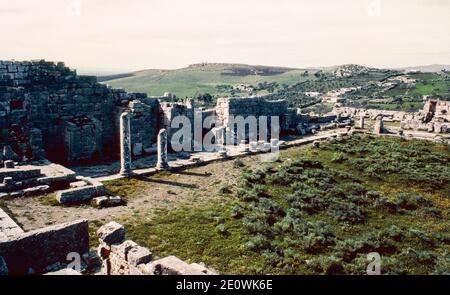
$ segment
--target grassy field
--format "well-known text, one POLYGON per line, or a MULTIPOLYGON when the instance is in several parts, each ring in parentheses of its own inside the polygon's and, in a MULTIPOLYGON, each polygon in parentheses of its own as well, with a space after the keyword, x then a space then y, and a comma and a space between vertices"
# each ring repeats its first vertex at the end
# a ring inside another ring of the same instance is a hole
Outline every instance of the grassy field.
MULTIPOLYGON (((209 93, 213 95, 218 95, 222 94, 215 87, 221 85, 250 84, 255 85, 261 82, 276 82, 283 84, 291 85, 306 80, 309 76, 303 76, 304 70, 296 69, 283 70, 283 73, 267 75, 263 74, 233 75, 228 72, 235 67, 228 65, 215 65, 206 65, 199 67, 190 67, 176 70, 150 71, 137 72, 135 76, 112 80, 104 82, 114 87, 123 88, 129 91, 140 92, 144 92, 150 95, 162 95, 166 92, 171 92, 175 94, 179 97, 194 96, 199 93, 209 93)), ((239 68, 252 68, 240 65, 239 68)))
POLYGON ((450 96, 450 79, 444 77, 436 73, 415 73, 413 74, 408 74, 408 76, 414 79, 419 80, 414 88, 399 88, 397 87, 390 90, 383 94, 390 96, 404 95, 411 96, 433 95, 450 96))
POLYGON ((382 272, 393 274, 427 274, 449 272, 450 242, 448 219, 450 215, 450 173, 449 169, 450 152, 447 146, 419 141, 407 141, 391 138, 355 137, 340 142, 332 142, 322 145, 320 149, 290 149, 282 153, 282 160, 278 163, 256 164, 245 159, 234 160, 234 169, 239 169, 241 177, 238 186, 227 186, 212 194, 222 194, 208 204, 159 211, 154 218, 145 220, 140 217, 125 219, 128 237, 152 249, 156 257, 172 255, 194 262, 202 261, 224 274, 364 274, 367 263, 366 256, 369 252, 379 252, 382 258, 382 272))

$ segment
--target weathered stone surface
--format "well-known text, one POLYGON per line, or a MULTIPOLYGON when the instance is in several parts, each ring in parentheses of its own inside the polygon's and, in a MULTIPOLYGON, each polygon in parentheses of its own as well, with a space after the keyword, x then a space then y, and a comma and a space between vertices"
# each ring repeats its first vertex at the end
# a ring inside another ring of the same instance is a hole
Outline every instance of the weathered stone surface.
POLYGON ((88 187, 84 187, 74 188, 62 191, 58 191, 56 194, 56 198, 59 203, 64 204, 71 204, 83 202, 89 200, 90 200, 96 196, 97 196, 97 191, 95 187, 91 186, 86 186, 88 187))
POLYGON ((72 275, 70 276, 76 275, 80 275, 82 274, 73 269, 69 268, 65 268, 57 271, 45 273, 44 275, 52 275, 56 276, 65 275, 72 275))
POLYGON ((103 208, 107 206, 108 198, 107 196, 100 196, 102 197, 97 197, 92 199, 92 203, 95 207, 99 208, 103 208))
POLYGON ((20 234, 24 233, 24 232, 16 222, 11 218, 1 209, 0 210, 0 241, 5 240, 6 240, 20 234))
POLYGON ((133 265, 136 266, 140 264, 144 264, 150 262, 152 259, 152 253, 146 248, 138 246, 133 248, 129 250, 128 255, 128 262, 133 265))
POLYGON ((124 227, 116 222, 113 221, 99 228, 97 232, 99 239, 103 242, 108 245, 119 243, 123 241, 125 237, 125 231, 124 227))
POLYGON ((170 256, 151 262, 149 265, 152 273, 156 275, 204 275, 205 273, 196 266, 192 267, 189 264, 174 256, 170 256))
POLYGON ((74 71, 60 64, 43 61, 20 62, 0 61, 0 84, 3 88, 0 94, 0 130, 4 143, 11 147, 19 155, 14 161, 20 161, 24 155, 29 159, 38 160, 48 156, 51 160, 75 162, 108 159, 114 157, 119 150, 118 133, 119 125, 117 121, 118 114, 126 110, 138 114, 131 124, 137 132, 132 135, 132 141, 142 143, 144 148, 149 148, 156 140, 156 133, 159 121, 159 104, 157 100, 148 98, 146 94, 128 93, 120 89, 113 89, 97 82, 96 77, 80 76, 74 71), (2 70, 4 63, 12 63, 2 70), (135 102, 128 106, 129 101, 135 102), (20 73, 17 68, 23 69, 20 73))
POLYGON ((89 233, 87 220, 81 220, 53 226, 33 231, 28 232, 15 236, 9 240, 0 242, 0 254, 6 262, 10 274, 27 274, 29 269, 33 269, 36 273, 40 273, 49 265, 59 262, 65 262, 69 253, 75 252, 81 255, 89 251, 89 233))
POLYGON ((131 128, 130 121, 131 113, 125 112, 120 115, 120 154, 121 158, 120 159, 121 166, 120 173, 121 175, 127 177, 131 176, 132 172, 131 164, 131 128))
POLYGON ((22 167, 18 166, 18 167, 11 169, 4 168, 0 168, 0 180, 2 180, 6 177, 11 177, 16 181, 28 179, 35 178, 39 177, 41 175, 41 171, 39 168, 27 167, 22 167))
POLYGON ((167 133, 166 129, 161 129, 158 134, 158 145, 157 164, 157 168, 160 169, 166 169, 169 167, 168 163, 167 154, 167 150, 168 140, 167 133))

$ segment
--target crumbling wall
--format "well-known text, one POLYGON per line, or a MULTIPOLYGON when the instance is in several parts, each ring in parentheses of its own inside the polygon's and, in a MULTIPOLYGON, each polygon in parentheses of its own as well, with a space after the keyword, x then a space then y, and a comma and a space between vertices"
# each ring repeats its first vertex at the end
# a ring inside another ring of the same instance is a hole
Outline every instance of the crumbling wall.
POLYGON ((128 102, 137 99, 144 99, 147 95, 127 93, 123 90, 110 88, 97 82, 96 77, 78 75, 63 64, 43 61, 26 61, 22 62, 8 61, 0 61, 0 145, 11 145, 14 151, 21 157, 25 156, 32 159, 45 156, 44 149, 49 159, 61 162, 73 162, 98 156, 102 159, 114 158, 118 156, 117 126, 114 119, 120 106, 128 107, 128 102))
POLYGON ((103 262, 102 265, 101 274, 106 275, 196 275, 215 274, 215 272, 200 264, 194 263, 189 264, 173 256, 166 257, 161 259, 153 260, 153 255, 149 249, 140 246, 136 243, 130 240, 125 239, 125 228, 121 225, 115 222, 111 222, 99 228, 98 233, 100 245, 99 244, 98 253, 103 262))
POLYGON ((184 126, 181 124, 177 127, 171 127, 173 118, 184 116, 190 122, 191 126, 190 134, 192 138, 182 140, 191 140, 191 144, 192 143, 194 128, 194 109, 193 105, 186 104, 180 103, 174 103, 164 102, 160 104, 161 108, 161 128, 167 129, 167 136, 169 145, 169 149, 171 149, 172 136, 184 126))
MULTIPOLYGON (((265 126, 270 134, 271 116, 278 117, 279 123, 279 133, 289 129, 292 112, 289 112, 287 106, 287 101, 283 100, 270 101, 263 97, 246 97, 242 98, 238 97, 227 97, 225 98, 219 98, 217 102, 216 111, 218 121, 224 126, 228 126, 236 132, 236 125, 233 129, 230 124, 232 116, 236 117, 240 116, 245 119, 251 116, 255 117, 258 121, 258 131, 261 126, 259 126, 259 117, 267 117, 267 126, 265 126)), ((246 138, 251 137, 250 132, 246 126, 245 135, 246 138)), ((266 140, 266 138, 262 138, 259 140, 266 140)))
POLYGON ((78 253, 80 256, 89 251, 89 241, 88 220, 80 220, 72 222, 48 227, 20 234, 0 242, 0 255, 6 263, 9 274, 20 274, 43 273, 45 268, 58 262, 67 261, 67 255, 73 252, 78 253))

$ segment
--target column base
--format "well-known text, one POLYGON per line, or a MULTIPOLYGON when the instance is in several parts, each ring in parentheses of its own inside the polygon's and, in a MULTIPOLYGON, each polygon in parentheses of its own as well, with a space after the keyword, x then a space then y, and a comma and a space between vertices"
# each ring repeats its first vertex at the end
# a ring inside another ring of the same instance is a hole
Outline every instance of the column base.
POLYGON ((134 175, 133 171, 131 170, 121 170, 119 173, 120 176, 126 177, 130 177, 134 175))
POLYGON ((167 163, 157 163, 156 168, 159 170, 169 170, 170 168, 169 164, 167 163))

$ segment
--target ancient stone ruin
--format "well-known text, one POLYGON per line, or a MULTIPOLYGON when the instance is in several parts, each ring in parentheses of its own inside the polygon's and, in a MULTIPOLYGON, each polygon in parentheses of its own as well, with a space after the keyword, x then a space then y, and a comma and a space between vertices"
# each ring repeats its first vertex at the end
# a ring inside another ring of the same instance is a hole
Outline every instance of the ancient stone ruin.
MULTIPOLYGON (((320 117, 301 114, 295 109, 290 109, 284 100, 270 101, 263 97, 233 97, 219 98, 215 108, 207 109, 196 108, 191 98, 181 102, 173 102, 171 94, 158 98, 111 88, 97 82, 95 77, 81 76, 61 63, 41 61, 24 62, 0 61, 0 199, 54 193, 57 202, 61 205, 85 204, 98 208, 126 205, 123 200, 107 191, 102 181, 157 173, 161 170, 173 171, 258 153, 268 155, 281 149, 298 145, 311 144, 317 148, 322 140, 339 140, 356 132, 372 132, 381 136, 404 136, 403 129, 438 133, 442 140, 448 142, 450 102, 430 100, 422 111, 414 113, 351 108, 335 108, 332 113, 320 117), (175 152, 173 137, 186 128, 187 150, 175 152), (100 165, 112 165, 105 175, 86 175, 80 164, 90 168, 100 165), (210 132, 212 139, 210 149, 203 145, 203 137, 210 132), (400 132, 393 133, 387 122, 398 122, 400 132), (366 118, 375 122, 368 131, 366 118), (355 128, 355 117, 359 119, 359 129, 355 128)), ((158 274, 214 274, 215 272, 201 264, 185 262, 173 256, 155 260, 150 250, 126 239, 124 227, 114 222, 101 227, 98 232, 100 245, 97 252, 89 251, 88 221, 84 220, 57 225, 25 233, 4 211, 0 209, 0 273, 21 274, 72 274, 80 272, 67 269, 67 254, 78 253, 82 256, 82 270, 97 272, 108 275, 121 274, 153 275, 158 274)))

